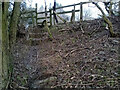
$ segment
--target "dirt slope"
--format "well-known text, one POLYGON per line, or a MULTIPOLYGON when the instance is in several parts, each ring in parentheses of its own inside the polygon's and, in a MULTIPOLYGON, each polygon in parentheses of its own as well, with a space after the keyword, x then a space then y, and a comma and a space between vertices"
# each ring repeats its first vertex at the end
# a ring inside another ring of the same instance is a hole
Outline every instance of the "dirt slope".
MULTIPOLYGON (((82 25, 78 23, 67 25, 59 25, 55 27, 57 28, 52 28, 52 33, 54 38, 51 42, 48 38, 46 32, 42 32, 43 36, 40 39, 42 40, 36 45, 30 45, 26 44, 26 39, 19 39, 19 40, 16 44, 14 54, 15 61, 14 62, 14 68, 13 77, 11 85, 11 88, 21 88, 25 89, 27 88, 31 88, 54 87, 63 87, 68 88, 66 87, 75 88, 83 88, 88 87, 86 88, 103 87, 119 87, 119 84, 120 72, 118 68, 120 67, 119 64, 118 54, 119 38, 113 38, 109 37, 109 33, 102 24, 102 20, 95 20, 93 21, 87 21, 82 24, 82 25), (52 79, 50 78, 53 77, 52 79)), ((120 30, 118 25, 117 22, 120 22, 119 18, 116 18, 119 20, 117 21, 114 20, 114 26, 116 33, 120 30)), ((37 30, 41 30, 38 27, 37 30)))

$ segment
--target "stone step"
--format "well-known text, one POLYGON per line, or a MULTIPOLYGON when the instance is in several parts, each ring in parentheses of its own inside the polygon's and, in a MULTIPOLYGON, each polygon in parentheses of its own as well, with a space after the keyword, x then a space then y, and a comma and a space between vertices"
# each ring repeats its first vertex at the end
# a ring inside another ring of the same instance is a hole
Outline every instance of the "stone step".
POLYGON ((29 32, 33 33, 39 33, 43 32, 39 30, 36 30, 32 31, 29 32))
POLYGON ((46 32, 42 33, 29 33, 29 38, 41 38, 45 36, 48 36, 48 33, 46 32))
POLYGON ((42 41, 42 39, 38 38, 28 38, 30 39, 26 40, 26 44, 29 45, 33 46, 40 45, 42 41))
POLYGON ((40 45, 42 42, 47 41, 48 41, 49 38, 47 37, 43 37, 45 38, 29 38, 26 40, 26 44, 29 45, 33 46, 40 45))
POLYGON ((29 38, 43 38, 41 37, 45 36, 40 33, 29 33, 29 38))
POLYGON ((34 29, 29 32, 33 33, 41 33, 45 30, 43 29, 34 29))

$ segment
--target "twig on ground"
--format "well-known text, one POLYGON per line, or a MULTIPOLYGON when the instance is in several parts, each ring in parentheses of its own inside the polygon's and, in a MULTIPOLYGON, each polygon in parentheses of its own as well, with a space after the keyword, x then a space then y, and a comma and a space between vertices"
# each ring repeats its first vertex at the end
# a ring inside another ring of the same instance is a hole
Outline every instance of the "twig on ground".
POLYGON ((77 49, 79 48, 75 49, 74 49, 66 54, 66 55, 63 56, 66 57, 71 54, 75 52, 76 51, 78 51, 82 48, 77 49))
POLYGON ((22 86, 18 86, 19 90, 20 89, 28 90, 28 88, 22 86))

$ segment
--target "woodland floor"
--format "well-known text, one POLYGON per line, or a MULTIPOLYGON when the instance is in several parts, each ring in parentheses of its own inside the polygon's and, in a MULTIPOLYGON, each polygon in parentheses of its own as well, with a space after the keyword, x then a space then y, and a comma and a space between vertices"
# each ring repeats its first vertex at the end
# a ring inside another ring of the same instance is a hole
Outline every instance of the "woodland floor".
MULTIPOLYGON (((24 38, 18 38, 18 41, 15 46, 14 52, 14 56, 15 60, 14 63, 14 67, 11 84, 10 87, 15 89, 19 88, 23 89, 44 88, 56 88, 60 87, 65 88, 108 88, 106 87, 112 88, 119 87, 120 83, 120 62, 118 56, 119 38, 111 38, 107 29, 105 29, 103 22, 101 19, 97 19, 99 20, 88 21, 84 21, 82 24, 78 23, 66 25, 58 25, 55 27, 51 29, 54 38, 51 42, 48 38, 48 36, 46 32, 42 32, 41 42, 37 45, 32 45, 26 44, 26 39, 24 38)), ((113 27, 114 25, 114 31, 119 33, 120 29, 120 18, 117 17, 112 19, 113 27)), ((41 30, 42 29, 36 28, 37 30, 41 30)))

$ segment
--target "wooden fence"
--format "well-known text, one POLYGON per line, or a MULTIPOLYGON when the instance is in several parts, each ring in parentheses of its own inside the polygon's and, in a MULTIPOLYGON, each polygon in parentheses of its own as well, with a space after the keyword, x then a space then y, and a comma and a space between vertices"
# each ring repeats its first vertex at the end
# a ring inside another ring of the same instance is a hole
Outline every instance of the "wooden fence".
POLYGON ((22 16, 24 14, 30 14, 33 16, 29 17, 31 16, 25 18, 32 18, 32 21, 35 26, 35 22, 37 26, 38 25, 42 24, 43 23, 38 21, 42 21, 46 19, 46 18, 49 20, 47 21, 51 27, 53 25, 53 21, 54 21, 54 25, 55 25, 55 21, 54 14, 56 14, 58 18, 62 19, 63 22, 65 20, 63 18, 59 16, 59 14, 63 14, 72 13, 74 14, 74 18, 73 18, 75 21, 75 12, 80 12, 80 21, 84 20, 83 19, 83 4, 91 3, 89 2, 81 2, 79 3, 65 6, 63 6, 55 8, 57 10, 62 8, 63 9, 64 8, 71 7, 75 8, 71 11, 67 11, 59 12, 55 12, 53 8, 49 9, 49 11, 46 11, 45 13, 45 11, 43 12, 37 12, 38 8, 37 7, 37 3, 36 6, 35 10, 23 13, 22 12, 22 16), (39 15, 44 14, 45 15, 46 12, 47 12, 47 16, 48 17, 42 16, 44 17, 39 17, 39 15), (79 5, 80 6, 80 10, 79 8, 77 11, 75 7, 79 5))

